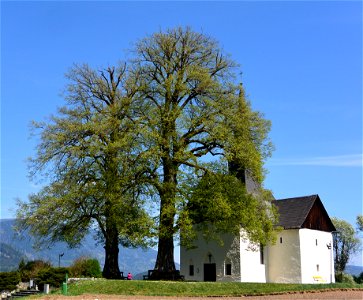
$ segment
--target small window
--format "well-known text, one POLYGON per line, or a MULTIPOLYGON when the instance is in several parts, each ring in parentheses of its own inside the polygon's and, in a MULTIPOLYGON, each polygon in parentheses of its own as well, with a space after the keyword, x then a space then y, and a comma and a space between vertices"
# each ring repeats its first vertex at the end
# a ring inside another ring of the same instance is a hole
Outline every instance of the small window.
POLYGON ((194 265, 189 265, 189 276, 194 276, 194 265))
POLYGON ((282 243, 282 237, 280 237, 280 243, 282 243))
POLYGON ((232 267, 231 263, 227 263, 225 266, 225 275, 232 275, 232 267))
POLYGON ((264 248, 262 244, 260 244, 260 264, 264 264, 264 248))
POLYGON ((316 238, 315 243, 316 241, 316 246, 318 246, 318 240, 316 238))
POLYGON ((319 272, 319 264, 316 265, 317 272, 319 272))

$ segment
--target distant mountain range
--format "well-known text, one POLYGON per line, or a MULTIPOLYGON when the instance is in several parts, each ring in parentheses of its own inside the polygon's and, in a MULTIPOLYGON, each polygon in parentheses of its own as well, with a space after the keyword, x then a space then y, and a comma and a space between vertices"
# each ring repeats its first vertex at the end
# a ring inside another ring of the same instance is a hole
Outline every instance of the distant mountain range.
MULTIPOLYGON (((51 262, 52 266, 58 266, 59 260, 59 254, 64 253, 60 262, 61 266, 70 266, 74 260, 82 256, 86 256, 98 259, 102 267, 104 263, 104 250, 101 245, 97 245, 91 235, 87 235, 79 248, 69 249, 65 243, 57 243, 49 249, 44 249, 37 251, 33 248, 34 240, 29 234, 25 233, 20 236, 12 229, 15 223, 15 219, 0 220, 0 271, 8 271, 17 269, 21 259, 30 260, 39 259, 51 262)), ((152 249, 140 249, 142 248, 131 249, 120 247, 119 258, 119 269, 125 273, 130 272, 133 274, 144 273, 148 270, 154 268, 157 252, 152 249)))
POLYGON ((347 265, 345 269, 345 272, 352 275, 359 276, 363 271, 363 266, 357 266, 351 265, 347 265))
POLYGON ((0 242, 0 271, 10 271, 14 270, 18 266, 21 259, 26 259, 25 255, 11 247, 10 245, 0 242))

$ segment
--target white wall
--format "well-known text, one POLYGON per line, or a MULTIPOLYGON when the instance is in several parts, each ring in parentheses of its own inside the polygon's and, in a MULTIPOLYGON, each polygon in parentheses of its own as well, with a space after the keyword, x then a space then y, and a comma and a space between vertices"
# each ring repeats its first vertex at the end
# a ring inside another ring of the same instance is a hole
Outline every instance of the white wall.
POLYGON ((332 233, 308 229, 299 229, 300 243, 302 274, 302 283, 328 283, 335 282, 333 259, 333 248, 332 233))
POLYGON ((199 233, 198 238, 195 242, 196 249, 187 250, 183 247, 180 247, 180 260, 181 264, 180 269, 181 275, 184 275, 185 280, 202 281, 204 280, 204 264, 209 263, 209 259, 208 255, 211 254, 211 263, 216 263, 217 281, 240 281, 240 268, 239 255, 240 251, 239 238, 231 235, 223 235, 224 244, 222 245, 214 241, 205 242, 199 233), (225 262, 230 262, 232 266, 232 275, 225 275, 225 262), (194 276, 189 276, 189 265, 194 264, 194 276))
POLYGON ((332 239, 332 234, 330 233, 307 229, 292 229, 290 230, 284 230, 279 233, 275 245, 265 247, 264 254, 264 260, 265 264, 261 264, 260 259, 260 251, 259 246, 254 245, 242 237, 235 237, 231 235, 223 235, 223 245, 213 241, 207 242, 203 240, 200 233, 195 243, 196 249, 187 250, 183 247, 180 247, 181 274, 188 280, 197 281, 204 281, 204 264, 210 262, 216 264, 216 281, 222 281, 298 283, 329 283, 335 281, 332 251, 328 246, 333 244, 332 239), (225 275, 225 263, 231 263, 232 267, 232 275, 225 275), (189 265, 194 265, 194 276, 189 276, 189 265))
POLYGON ((251 282, 266 282, 265 268, 265 264, 261 264, 260 259, 260 250, 259 245, 255 245, 251 243, 243 237, 243 230, 241 233, 241 237, 235 237, 231 235, 223 235, 224 244, 222 245, 213 241, 209 242, 205 242, 199 234, 198 239, 195 243, 196 249, 187 250, 182 246, 180 250, 181 264, 181 274, 185 276, 185 280, 204 281, 204 263, 208 263, 209 259, 208 255, 211 254, 211 262, 216 264, 217 281, 251 282), (232 264, 232 275, 225 274, 227 262, 232 264), (194 265, 194 276, 189 276, 189 265, 194 265))
MULTIPOLYGON (((248 240, 241 237, 240 266, 241 264, 241 282, 266 282, 265 268, 265 264, 261 264, 260 250, 260 246, 252 244, 248 240)), ((264 260, 266 261, 266 257, 264 260)))
POLYGON ((288 283, 301 283, 301 269, 300 250, 299 229, 293 229, 291 230, 284 230, 279 233, 277 237, 276 244, 266 247, 266 260, 267 258, 266 266, 267 282, 288 283), (280 243, 280 238, 282 239, 280 243))

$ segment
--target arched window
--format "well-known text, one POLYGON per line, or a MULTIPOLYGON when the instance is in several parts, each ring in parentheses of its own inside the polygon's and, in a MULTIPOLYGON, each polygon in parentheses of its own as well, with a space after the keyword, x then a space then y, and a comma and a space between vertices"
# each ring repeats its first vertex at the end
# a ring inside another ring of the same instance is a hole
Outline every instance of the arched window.
POLYGON ((194 266, 193 261, 194 260, 190 259, 189 264, 189 276, 194 276, 194 266))
POLYGON ((232 275, 232 264, 230 259, 228 257, 225 261, 225 272, 224 272, 226 276, 231 275, 232 275))

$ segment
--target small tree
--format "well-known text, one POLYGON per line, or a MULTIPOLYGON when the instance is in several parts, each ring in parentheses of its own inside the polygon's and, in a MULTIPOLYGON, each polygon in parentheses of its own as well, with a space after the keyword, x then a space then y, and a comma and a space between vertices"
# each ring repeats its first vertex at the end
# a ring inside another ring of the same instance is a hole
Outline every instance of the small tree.
POLYGON ((347 263, 352 254, 358 251, 360 247, 360 240, 356 237, 354 228, 351 224, 343 220, 333 217, 332 221, 334 225, 338 232, 334 235, 334 244, 333 242, 334 250, 334 256, 335 270, 337 274, 342 273, 345 269, 347 263))
POLYGON ((30 279, 38 277, 38 273, 43 270, 47 270, 47 269, 51 268, 51 266, 50 262, 43 261, 41 260, 37 260, 29 261, 25 263, 23 259, 19 265, 19 271, 21 278, 22 281, 29 281, 30 279))
POLYGON ((102 277, 102 274, 101 270, 100 265, 97 259, 90 258, 86 257, 81 257, 76 260, 73 263, 69 268, 72 275, 72 276, 77 277, 102 277))
POLYGON ((363 232, 363 215, 358 215, 356 221, 357 219, 357 223, 358 231, 363 232))

